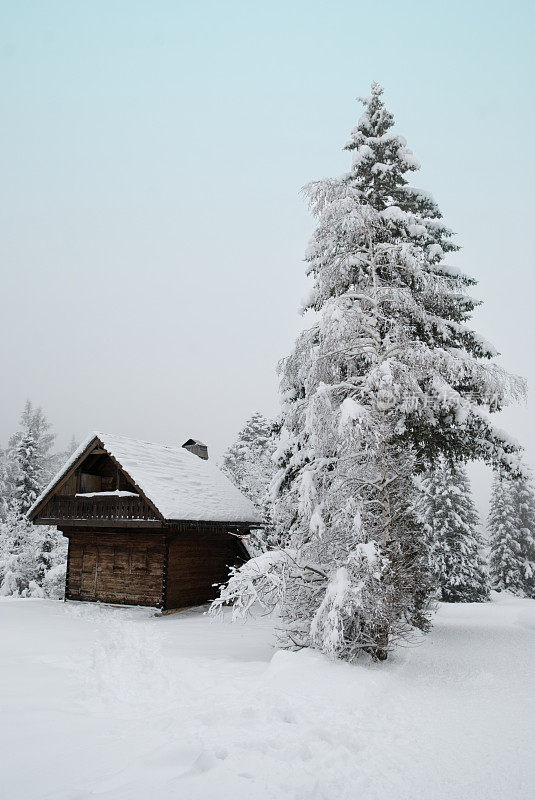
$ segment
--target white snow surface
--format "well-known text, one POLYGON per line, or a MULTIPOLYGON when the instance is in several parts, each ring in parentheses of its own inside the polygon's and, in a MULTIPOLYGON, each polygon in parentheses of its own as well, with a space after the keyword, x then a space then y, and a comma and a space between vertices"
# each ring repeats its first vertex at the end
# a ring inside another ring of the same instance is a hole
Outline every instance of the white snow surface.
POLYGON ((97 436, 103 446, 119 463, 132 480, 154 504, 166 520, 261 523, 261 518, 253 505, 210 460, 204 460, 179 445, 166 445, 137 440, 122 435, 99 432, 94 432, 81 445, 41 494, 28 513, 35 508, 97 436))
POLYGON ((308 649, 294 654, 273 649, 275 620, 264 617, 241 625, 209 620, 199 609, 156 618, 153 610, 39 600, 5 599, 0 602, 1 769, 0 797, 12 800, 142 800, 155 797, 176 800, 403 800, 531 800, 535 795, 535 762, 533 758, 535 646, 535 602, 496 594, 490 604, 441 605, 432 631, 379 666, 363 660, 355 665, 336 662, 308 649))

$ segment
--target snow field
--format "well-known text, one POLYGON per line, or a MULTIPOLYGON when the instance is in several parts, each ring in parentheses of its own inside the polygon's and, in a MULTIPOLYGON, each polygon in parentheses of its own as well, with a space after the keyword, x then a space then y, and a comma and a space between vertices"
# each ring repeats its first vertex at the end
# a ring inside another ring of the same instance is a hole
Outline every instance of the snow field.
POLYGON ((211 621, 198 610, 155 618, 151 610, 32 600, 5 600, 0 603, 1 746, 0 797, 4 800, 138 800, 169 798, 196 800, 340 799, 441 800, 531 800, 535 794, 533 677, 535 673, 535 602, 502 595, 487 604, 441 605, 432 633, 405 647, 385 664, 333 662, 313 651, 290 653, 273 649, 273 620, 264 617, 243 625, 211 621))

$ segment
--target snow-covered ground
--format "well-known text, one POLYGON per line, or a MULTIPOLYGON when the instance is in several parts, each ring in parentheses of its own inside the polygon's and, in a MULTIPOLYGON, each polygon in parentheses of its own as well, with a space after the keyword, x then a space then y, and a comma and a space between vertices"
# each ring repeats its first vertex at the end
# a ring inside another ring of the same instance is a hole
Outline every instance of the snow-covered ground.
POLYGON ((40 600, 6 600, 0 603, 0 690, 1 694, 0 797, 4 800, 174 800, 261 800, 265 798, 315 800, 464 800, 531 800, 535 797, 534 716, 535 648, 535 601, 502 597, 489 604, 441 606, 432 633, 382 665, 334 663, 314 652, 287 653, 273 650, 273 622, 265 618, 243 625, 209 621, 199 610, 156 618, 148 609, 122 609, 40 600))

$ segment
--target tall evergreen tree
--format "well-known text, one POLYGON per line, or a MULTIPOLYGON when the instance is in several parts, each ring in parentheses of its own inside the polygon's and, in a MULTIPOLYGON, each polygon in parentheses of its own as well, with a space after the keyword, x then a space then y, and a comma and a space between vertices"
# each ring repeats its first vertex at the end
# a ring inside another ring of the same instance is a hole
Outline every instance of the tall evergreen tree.
POLYGON ((535 598, 535 494, 531 480, 524 475, 518 478, 505 474, 496 474, 493 482, 488 523, 488 528, 490 539, 490 565, 492 585, 497 591, 508 590, 515 594, 535 598))
MULTIPOLYGON (((273 484, 274 519, 286 539, 286 559, 263 560, 268 570, 284 574, 279 601, 290 645, 312 645, 349 659, 364 649, 383 659, 392 642, 411 625, 426 628, 426 602, 431 586, 426 569, 428 553, 415 510, 416 497, 412 476, 443 454, 454 460, 484 459, 515 470, 518 446, 493 426, 485 412, 496 410, 525 391, 522 381, 508 376, 490 360, 496 351, 466 325, 476 304, 466 291, 475 281, 444 263, 444 255, 457 249, 431 195, 408 185, 407 175, 420 167, 402 136, 392 133, 393 118, 383 104, 381 87, 374 83, 371 95, 363 100, 364 112, 346 147, 353 155, 352 169, 340 178, 312 183, 306 189, 318 226, 307 250, 308 273, 315 283, 304 309, 316 312, 316 322, 298 338, 293 352, 281 367, 283 429, 278 452, 279 472, 273 484)), ((239 592, 239 577, 236 573, 226 597, 239 592)), ((266 583, 261 569, 256 577, 257 586, 266 583)), ((248 579, 242 590, 248 593, 255 582, 248 579)))
POLYGON ((469 479, 463 466, 440 459, 431 472, 424 478, 425 506, 425 517, 430 537, 430 564, 440 599, 445 602, 479 602, 488 599, 489 591, 487 568, 482 554, 483 544, 478 530, 479 519, 471 494, 469 479))

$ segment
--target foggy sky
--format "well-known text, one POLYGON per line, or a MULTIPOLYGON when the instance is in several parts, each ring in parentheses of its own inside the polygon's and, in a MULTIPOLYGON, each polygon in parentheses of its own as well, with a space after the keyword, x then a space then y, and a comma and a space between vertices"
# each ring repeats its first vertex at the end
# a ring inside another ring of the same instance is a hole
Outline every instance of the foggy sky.
MULTIPOLYGON (((306 181, 347 171, 350 156, 341 149, 361 113, 354 97, 368 93, 371 80, 382 82, 397 127, 424 166, 410 181, 432 192, 464 250, 448 259, 479 280, 474 293, 485 302, 474 317, 474 326, 498 347, 504 367, 533 381, 534 286, 533 269, 533 5, 528 2, 334 2, 114 2, 70 3, 0 2, 0 89, 4 98, 0 139, 3 158, 0 198, 0 267, 2 271, 0 445, 15 428, 26 397, 46 410, 62 445, 96 428, 169 443, 197 436, 208 443, 212 455, 219 455, 254 409, 271 416, 278 412, 276 362, 288 353, 302 323, 296 311, 307 287, 302 258, 313 224, 299 191, 306 181)), ((535 463, 535 436, 529 407, 507 411, 499 424, 527 445, 530 462, 535 463)), ((488 472, 475 468, 480 505, 488 492, 488 472)))

